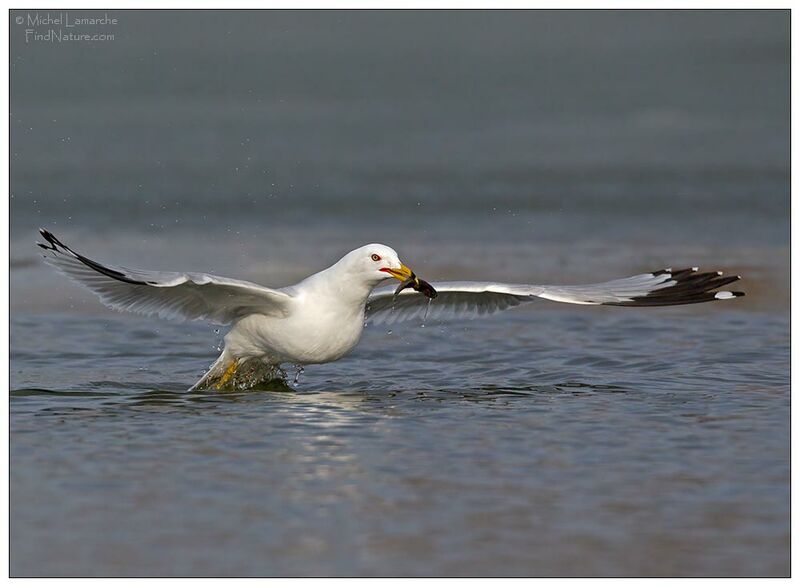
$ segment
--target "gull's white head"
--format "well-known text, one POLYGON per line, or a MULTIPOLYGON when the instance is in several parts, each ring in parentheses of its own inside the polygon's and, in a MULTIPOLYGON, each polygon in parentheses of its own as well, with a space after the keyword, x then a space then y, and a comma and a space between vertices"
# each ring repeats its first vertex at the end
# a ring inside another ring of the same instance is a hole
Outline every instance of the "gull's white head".
POLYGON ((361 277, 366 284, 374 287, 386 279, 393 278, 403 281, 414 276, 413 272, 401 262, 395 250, 385 245, 379 244, 369 244, 354 250, 343 257, 336 265, 341 269, 346 270, 353 280, 361 277))

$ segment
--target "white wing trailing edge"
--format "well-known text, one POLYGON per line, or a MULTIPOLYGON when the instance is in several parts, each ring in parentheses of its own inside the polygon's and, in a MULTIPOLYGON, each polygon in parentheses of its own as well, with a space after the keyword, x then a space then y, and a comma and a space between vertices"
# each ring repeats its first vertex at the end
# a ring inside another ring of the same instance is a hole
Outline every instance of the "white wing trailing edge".
POLYGON ((252 283, 201 273, 189 273, 145 271, 103 265, 72 250, 47 230, 39 229, 47 244, 37 243, 45 252, 45 260, 71 278, 86 286, 98 296, 104 304, 116 310, 179 320, 202 320, 222 324, 230 323, 248 314, 285 315, 292 296, 282 291, 268 288, 252 283))
POLYGON ((745 295, 738 291, 716 291, 721 287, 738 280, 740 276, 724 276, 720 271, 700 273, 697 267, 675 271, 667 269, 602 283, 572 286, 509 284, 485 282, 451 282, 431 283, 439 294, 433 301, 412 290, 405 290, 395 297, 390 289, 373 292, 367 303, 367 319, 374 324, 390 324, 424 318, 438 320, 468 318, 492 314, 540 298, 571 304, 645 307, 690 304, 729 299, 745 295))

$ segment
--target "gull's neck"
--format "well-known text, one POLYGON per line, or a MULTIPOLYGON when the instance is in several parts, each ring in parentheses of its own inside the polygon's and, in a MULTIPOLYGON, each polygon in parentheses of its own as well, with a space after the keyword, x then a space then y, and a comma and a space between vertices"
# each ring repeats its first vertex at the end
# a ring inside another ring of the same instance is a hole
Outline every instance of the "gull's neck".
POLYGON ((354 277, 339 262, 328 268, 310 276, 295 286, 299 291, 307 295, 318 296, 323 296, 328 300, 335 300, 362 311, 371 292, 381 282, 371 283, 354 277))

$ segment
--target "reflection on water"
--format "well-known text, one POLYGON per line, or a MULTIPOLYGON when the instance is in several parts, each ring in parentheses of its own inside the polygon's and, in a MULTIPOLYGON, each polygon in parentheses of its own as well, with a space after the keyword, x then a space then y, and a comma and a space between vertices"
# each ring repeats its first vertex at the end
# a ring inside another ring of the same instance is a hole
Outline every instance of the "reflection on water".
POLYGON ((484 574, 679 574, 782 574, 788 567, 788 324, 782 316, 711 309, 689 321, 681 309, 672 312, 595 314, 580 325, 572 311, 514 312, 465 325, 396 328, 392 334, 371 329, 353 355, 338 363, 309 367, 298 384, 271 390, 220 393, 185 391, 213 354, 211 327, 155 323, 160 332, 131 355, 112 352, 146 324, 137 318, 21 317, 13 324, 12 425, 12 531, 17 569, 62 574, 484 574), (54 326, 64 337, 44 337, 54 326), (63 345, 73 336, 82 346, 63 345))

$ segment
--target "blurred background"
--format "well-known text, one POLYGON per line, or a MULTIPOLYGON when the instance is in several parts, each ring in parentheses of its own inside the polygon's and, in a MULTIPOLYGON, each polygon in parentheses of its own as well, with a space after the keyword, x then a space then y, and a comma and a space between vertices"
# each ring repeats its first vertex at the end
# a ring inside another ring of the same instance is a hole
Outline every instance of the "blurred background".
POLYGON ((70 574, 788 574, 788 383, 790 187, 790 20, 788 11, 72 11, 60 18, 113 17, 118 23, 77 27, 113 40, 59 42, 35 39, 54 26, 28 24, 35 12, 11 12, 11 117, 12 529, 12 573, 70 574), (349 362, 308 370, 304 397, 212 404, 214 410, 239 410, 203 423, 202 442, 182 392, 213 359, 220 333, 207 326, 178 326, 110 313, 90 294, 43 264, 34 244, 40 225, 95 259, 136 268, 204 271, 276 286, 290 284, 367 242, 389 243, 421 277, 581 284, 662 268, 697 265, 742 274, 747 297, 731 303, 618 314, 618 308, 587 311, 546 303, 475 326, 369 334, 349 362), (214 459, 217 450, 247 480, 218 487, 224 468, 181 468, 194 459, 214 459), (289 436, 310 452, 262 463, 289 436), (296 429, 262 421, 247 434, 233 415, 294 421, 296 429), (497 442, 489 456, 462 422, 497 442), (491 393, 502 393, 507 410, 486 410, 491 393), (136 475, 121 466, 141 449, 136 475), (63 421, 60 438, 40 415, 63 421), (624 454, 609 449, 622 434, 627 440, 624 454), (504 510, 490 495, 518 502, 504 510), (394 364, 383 372, 371 360, 394 364), (652 486, 645 499, 635 488, 652 486))
POLYGON ((103 258, 132 266, 207 270, 282 286, 322 267, 356 246, 373 241, 390 243, 424 276, 536 281, 599 279, 674 263, 714 263, 747 275, 750 288, 770 281, 769 300, 787 304, 789 216, 789 21, 784 12, 606 12, 288 11, 122 12, 117 25, 97 28, 115 40, 93 43, 25 42, 24 26, 12 25, 12 307, 14 311, 52 309, 77 291, 36 261, 35 228, 44 226, 103 258))

